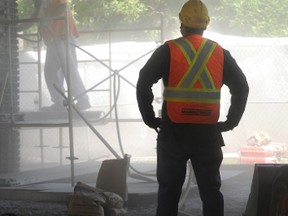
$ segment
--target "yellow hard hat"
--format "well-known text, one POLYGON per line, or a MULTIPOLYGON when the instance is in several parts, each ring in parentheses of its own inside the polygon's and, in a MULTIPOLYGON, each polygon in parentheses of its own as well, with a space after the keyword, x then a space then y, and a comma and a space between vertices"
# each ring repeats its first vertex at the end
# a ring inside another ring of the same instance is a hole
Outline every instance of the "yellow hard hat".
POLYGON ((205 4, 200 0, 189 0, 183 5, 181 10, 179 14, 179 18, 182 24, 185 26, 198 29, 206 29, 207 25, 208 26, 210 19, 208 15, 208 10, 205 4))

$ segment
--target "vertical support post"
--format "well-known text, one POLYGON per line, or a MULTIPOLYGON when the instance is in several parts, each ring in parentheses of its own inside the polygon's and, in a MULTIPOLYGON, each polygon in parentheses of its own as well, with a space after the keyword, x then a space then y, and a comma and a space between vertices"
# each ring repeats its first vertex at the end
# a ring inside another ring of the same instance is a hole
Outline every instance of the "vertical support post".
POLYGON ((164 42, 164 14, 162 13, 160 13, 160 22, 161 36, 161 44, 165 43, 164 42))
MULTIPOLYGON (((112 74, 112 69, 111 71, 112 65, 112 60, 111 62, 112 56, 112 40, 111 31, 109 31, 109 43, 108 41, 109 47, 109 76, 113 75, 112 74)), ((112 99, 113 101, 112 94, 112 89, 111 91, 112 85, 112 81, 113 80, 109 79, 109 88, 110 94, 109 92, 110 99, 109 104, 110 108, 109 106, 110 110, 112 106, 112 99)), ((110 119, 112 119, 112 115, 110 112, 110 119)))
POLYGON ((66 47, 66 78, 68 97, 67 103, 68 107, 68 112, 69 132, 69 139, 70 155, 67 159, 71 160, 70 161, 71 167, 71 182, 72 188, 75 184, 74 179, 75 179, 74 172, 74 160, 76 159, 74 155, 74 138, 73 133, 72 104, 72 99, 71 82, 70 65, 70 61, 69 57, 70 53, 70 46, 69 35, 70 31, 69 22, 69 6, 70 5, 66 4, 65 12, 65 16, 64 18, 66 26, 66 33, 65 37, 66 47))
MULTIPOLYGON (((13 106, 14 108, 13 93, 13 84, 12 67, 12 50, 12 46, 11 40, 12 36, 11 31, 11 23, 9 23, 8 28, 8 47, 9 63, 9 71, 6 73, 8 73, 10 88, 9 87, 10 93, 10 114, 11 122, 14 122, 14 111, 13 106)), ((8 11, 10 8, 11 7, 8 7, 8 11)))
POLYGON ((63 146, 64 148, 63 143, 63 128, 59 128, 59 143, 60 157, 60 166, 64 165, 63 164, 63 146))
POLYGON ((39 145, 40 149, 41 161, 41 165, 42 169, 44 166, 44 139, 43 130, 41 127, 40 132, 40 147, 39 145))
MULTIPOLYGON (((41 62, 42 64, 41 59, 41 50, 40 37, 38 33, 37 35, 37 39, 39 42, 37 44, 37 49, 38 65, 38 77, 37 75, 38 79, 38 102, 39 100, 38 107, 38 111, 42 106, 42 73, 41 73, 42 71, 41 62)), ((38 31, 39 33, 39 28, 38 31)))
POLYGON ((44 152, 44 148, 48 147, 50 146, 44 145, 44 130, 45 129, 41 128, 39 130, 39 137, 40 141, 39 139, 40 144, 35 146, 35 147, 39 147, 40 149, 41 162, 41 166, 43 169, 45 165, 44 152))

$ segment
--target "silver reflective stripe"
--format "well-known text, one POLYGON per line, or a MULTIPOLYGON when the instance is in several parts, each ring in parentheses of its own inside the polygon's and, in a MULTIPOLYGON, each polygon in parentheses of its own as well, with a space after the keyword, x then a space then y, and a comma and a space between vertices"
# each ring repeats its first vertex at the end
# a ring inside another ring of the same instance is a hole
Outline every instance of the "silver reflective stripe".
POLYGON ((175 40, 176 44, 181 46, 184 50, 189 58, 190 62, 189 63, 194 59, 195 55, 194 50, 190 47, 190 43, 184 39, 182 38, 178 39, 175 40))
POLYGON ((193 99, 212 100, 219 100, 220 98, 220 92, 202 92, 204 91, 199 92, 190 90, 182 90, 180 91, 168 89, 166 88, 163 94, 165 100, 169 101, 173 100, 177 100, 181 101, 189 99, 193 99))
POLYGON ((205 88, 209 89, 213 89, 213 86, 209 78, 207 73, 209 73, 205 70, 201 73, 201 77, 204 84, 205 88))
MULTIPOLYGON (((204 45, 204 46, 196 60, 193 66, 191 67, 190 68, 187 75, 183 81, 180 87, 187 88, 191 85, 195 78, 198 72, 203 65, 205 61, 207 56, 211 50, 212 46, 213 48, 213 43, 207 41, 204 45)), ((202 71, 201 72, 202 74, 202 71)))

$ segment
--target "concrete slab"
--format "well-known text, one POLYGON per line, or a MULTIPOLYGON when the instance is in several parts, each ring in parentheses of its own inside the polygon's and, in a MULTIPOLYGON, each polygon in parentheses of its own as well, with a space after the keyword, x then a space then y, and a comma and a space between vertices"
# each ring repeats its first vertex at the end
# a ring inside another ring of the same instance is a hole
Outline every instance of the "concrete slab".
MULTIPOLYGON (((55 180, 30 184, 20 185, 13 187, 0 187, 0 203, 3 212, 14 212, 18 213, 16 209, 22 208, 21 213, 24 212, 23 216, 29 214, 25 214, 25 210, 22 206, 27 206, 27 210, 37 212, 44 211, 48 214, 41 214, 41 216, 48 215, 52 215, 63 216, 67 215, 67 200, 74 188, 71 185, 68 171, 66 171, 66 176, 58 171, 59 176, 65 176, 65 178, 59 179, 54 175, 55 180)), ((245 210, 250 190, 253 171, 253 166, 224 165, 221 169, 222 179, 222 190, 225 200, 225 215, 234 216, 242 215, 245 210)), ((154 216, 156 211, 158 185, 155 178, 147 175, 147 179, 138 176, 131 172, 127 180, 128 188, 127 216, 154 216)), ((182 214, 178 215, 198 216, 202 215, 202 205, 196 185, 192 183, 187 197, 184 201, 184 204, 181 209, 182 214)), ((75 175, 76 179, 93 186, 95 185, 95 173, 91 173, 91 168, 90 173, 86 170, 81 171, 82 175, 75 175)), ((155 164, 150 161, 146 163, 142 162, 132 163, 135 168, 150 174, 155 172, 155 164)), ((95 167, 94 161, 89 168, 95 167)), ((82 165, 78 165, 80 168, 82 165)))
MULTIPOLYGON (((15 178, 19 184, 8 187, 0 187, 0 199, 13 199, 38 201, 41 200, 58 201, 65 202, 68 196, 73 192, 74 187, 71 183, 69 177, 70 173, 66 166, 62 166, 64 167, 42 169, 44 170, 27 171, 22 173, 9 174, 9 178, 15 178)), ((151 175, 147 176, 142 176, 131 172, 127 179, 128 193, 128 197, 134 197, 143 199, 144 196, 151 197, 157 195, 158 184, 155 176, 151 175)), ((89 185, 95 187, 96 183, 97 171, 101 164, 99 161, 93 161, 75 165, 77 168, 77 174, 75 177, 76 181, 74 182, 81 181, 89 185)), ((229 169, 221 169, 222 180, 224 181, 239 175, 245 171, 241 170, 229 169)), ((140 164, 136 164, 136 168, 140 166, 142 167, 143 173, 151 173, 155 166, 153 163, 142 163, 140 164)), ((196 184, 191 184, 191 188, 196 187, 196 184)), ((2 174, 0 178, 4 178, 2 174)))

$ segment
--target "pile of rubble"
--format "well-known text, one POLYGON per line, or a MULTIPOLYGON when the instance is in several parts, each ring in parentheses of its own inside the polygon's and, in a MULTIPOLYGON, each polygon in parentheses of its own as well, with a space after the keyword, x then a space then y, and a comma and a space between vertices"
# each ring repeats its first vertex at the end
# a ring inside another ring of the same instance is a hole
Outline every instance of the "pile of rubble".
POLYGON ((288 155, 288 145, 283 143, 279 143, 273 142, 268 134, 264 132, 257 132, 247 139, 247 145, 243 146, 240 147, 240 163, 245 164, 250 163, 248 164, 255 163, 277 163, 282 159, 280 158, 287 157, 288 155))

